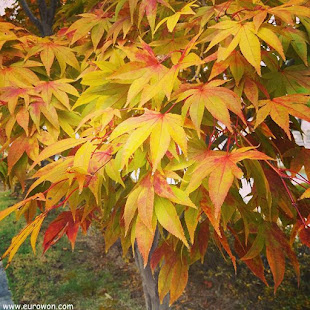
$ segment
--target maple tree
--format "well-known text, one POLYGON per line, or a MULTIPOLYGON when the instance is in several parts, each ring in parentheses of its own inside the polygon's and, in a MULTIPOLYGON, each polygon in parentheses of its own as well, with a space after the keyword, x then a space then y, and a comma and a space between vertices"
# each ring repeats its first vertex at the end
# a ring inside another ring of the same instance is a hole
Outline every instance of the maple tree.
POLYGON ((22 201, 0 212, 0 220, 14 212, 26 218, 28 224, 13 240, 3 257, 8 257, 8 264, 28 235, 34 251, 42 223, 58 209, 58 216, 51 222, 44 235, 44 252, 66 234, 73 247, 79 228, 85 233, 93 222, 99 223, 104 235, 106 251, 119 239, 125 256, 132 250, 143 278, 147 309, 167 309, 183 292, 187 283, 189 266, 199 260, 203 261, 209 243, 212 239, 230 258, 235 268, 237 256, 266 284, 262 256, 266 256, 274 279, 275 292, 284 277, 286 257, 291 261, 299 278, 299 267, 293 244, 297 236, 304 245, 310 246, 310 160, 310 150, 296 143, 292 130, 302 133, 300 121, 310 121, 310 78, 308 49, 310 30, 310 6, 306 0, 189 1, 167 0, 106 0, 87 3, 81 0, 82 14, 72 17, 72 3, 61 4, 55 17, 55 35, 41 38, 12 23, 0 22, 0 109, 1 179, 12 185, 19 181, 26 195, 22 201), (245 198, 240 190, 245 182, 251 190, 245 198), (24 185, 27 179, 33 180, 29 189, 24 185))

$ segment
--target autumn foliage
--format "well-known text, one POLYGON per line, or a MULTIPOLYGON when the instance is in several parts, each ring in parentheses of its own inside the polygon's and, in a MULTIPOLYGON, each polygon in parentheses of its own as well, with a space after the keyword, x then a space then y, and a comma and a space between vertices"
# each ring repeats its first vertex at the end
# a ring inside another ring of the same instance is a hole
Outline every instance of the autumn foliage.
POLYGON ((45 231, 44 251, 66 234, 73 246, 79 229, 85 232, 93 222, 99 223, 105 237, 106 250, 120 238, 124 256, 136 243, 144 261, 154 270, 160 268, 158 283, 159 296, 161 300, 170 292, 170 304, 182 294, 187 283, 189 266, 198 260, 203 260, 211 239, 229 256, 235 268, 237 256, 266 284, 262 256, 266 256, 274 279, 275 291, 284 277, 286 256, 299 276, 298 260, 292 246, 297 236, 305 245, 310 246, 310 180, 310 150, 296 144, 292 131, 302 132, 299 120, 310 121, 310 72, 309 68, 310 6, 307 0, 228 0, 187 1, 169 0, 100 0, 88 11, 73 17, 66 5, 59 9, 59 19, 53 36, 42 38, 8 22, 0 22, 0 134, 1 154, 0 173, 3 180, 12 185, 19 181, 26 193, 25 199, 0 213, 0 220, 14 212, 26 217, 28 224, 14 239, 4 255, 10 262, 18 249, 28 236, 34 251, 42 223, 56 208, 58 214, 45 231), (241 195, 240 188, 247 183, 250 190, 246 198, 241 195), (155 238, 157 248, 149 254, 155 238), (30 188, 25 187, 27 178, 32 180, 30 188))

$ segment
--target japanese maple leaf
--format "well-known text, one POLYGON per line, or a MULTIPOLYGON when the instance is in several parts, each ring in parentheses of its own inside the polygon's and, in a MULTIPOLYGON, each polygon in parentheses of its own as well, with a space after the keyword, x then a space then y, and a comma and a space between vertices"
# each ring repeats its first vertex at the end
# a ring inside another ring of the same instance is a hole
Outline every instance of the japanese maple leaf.
POLYGON ((150 137, 151 160, 153 167, 153 171, 155 171, 161 160, 163 158, 169 147, 171 140, 178 144, 186 156, 187 152, 187 145, 186 134, 182 126, 182 118, 180 115, 168 113, 162 115, 160 112, 152 111, 145 109, 145 112, 142 116, 129 118, 120 124, 111 134, 111 140, 114 140, 124 134, 129 133, 129 137, 117 155, 117 159, 120 160, 120 165, 122 169, 132 154, 139 148, 148 137, 150 137))
POLYGON ((154 175, 150 174, 147 175, 143 178, 129 195, 126 203, 124 213, 125 227, 126 233, 131 223, 136 211, 138 210, 138 213, 141 219, 148 228, 152 231, 153 227, 152 222, 154 207, 154 194, 162 198, 168 199, 173 202, 179 204, 193 208, 197 209, 188 196, 183 191, 176 187, 168 184, 166 176, 156 172, 154 175))
POLYGON ((308 38, 306 34, 306 33, 292 27, 286 27, 281 30, 281 34, 283 38, 282 37, 280 41, 289 42, 297 54, 303 61, 306 66, 308 65, 307 56, 307 52, 308 38))
POLYGON ((241 55, 239 51, 233 51, 230 56, 228 56, 225 60, 219 61, 217 60, 217 56, 218 52, 216 52, 205 59, 206 60, 213 61, 211 60, 216 60, 216 61, 213 66, 209 78, 209 80, 211 80, 215 77, 222 73, 229 67, 232 74, 235 80, 237 86, 238 86, 240 81, 243 76, 246 67, 250 65, 245 61, 243 56, 241 55))
POLYGON ((309 100, 309 96, 300 94, 295 95, 288 95, 271 99, 265 100, 260 100, 259 103, 260 108, 257 114, 255 128, 263 122, 268 115, 283 129, 289 138, 291 138, 291 134, 289 128, 289 115, 291 115, 310 122, 310 108, 305 105, 309 100))
POLYGON ((8 171, 10 172, 14 166, 22 156, 25 151, 29 157, 33 160, 37 160, 36 159, 39 153, 39 145, 36 136, 28 137, 24 135, 21 135, 13 141, 10 148, 9 148, 7 160, 8 160, 8 171))
MULTIPOLYGON (((9 264, 20 247, 25 240, 30 234, 31 236, 31 244, 34 251, 35 251, 35 247, 34 246, 38 236, 39 232, 40 229, 44 219, 46 217, 46 213, 41 213, 30 223, 24 228, 20 231, 18 235, 17 235, 13 238, 9 247, 6 251, 2 256, 1 259, 2 259, 8 256, 8 264, 9 264)), ((17 204, 14 206, 18 206, 17 204)))
POLYGON ((72 95, 76 97, 80 97, 78 92, 73 86, 69 84, 73 80, 65 79, 59 79, 59 80, 43 82, 45 81, 43 81, 38 84, 35 89, 42 97, 45 102, 49 104, 51 101, 53 95, 70 111, 71 107, 69 103, 69 99, 68 94, 72 95))
POLYGON ((99 43, 105 32, 107 32, 111 27, 110 18, 109 14, 98 9, 93 11, 93 13, 85 13, 79 15, 81 18, 72 24, 68 29, 66 33, 74 32, 71 42, 72 44, 84 37, 90 34, 94 49, 96 49, 99 43))
POLYGON ((59 130, 59 124, 58 115, 56 110, 54 106, 51 104, 46 103, 42 98, 37 96, 32 99, 29 106, 29 112, 30 116, 37 128, 40 133, 40 122, 41 112, 49 122, 53 125, 56 130, 59 130))
POLYGON ((265 84, 270 94, 273 93, 274 96, 280 96, 284 93, 292 94, 301 93, 310 94, 310 70, 303 65, 296 65, 287 67, 282 70, 273 71, 263 75, 268 80, 265 84))
POLYGON ((246 59, 256 70, 259 75, 261 71, 261 44, 259 39, 261 39, 278 52, 284 60, 285 58, 281 42, 275 33, 269 27, 265 26, 262 27, 256 32, 253 22, 247 22, 245 23, 237 21, 223 21, 211 27, 217 29, 218 33, 213 38, 208 46, 207 51, 230 36, 235 36, 225 48, 219 48, 218 60, 225 60, 236 48, 239 45, 241 52, 246 59))
POLYGON ((303 147, 298 147, 291 149, 283 155, 287 157, 291 158, 290 169, 292 174, 295 175, 295 174, 300 172, 303 167, 308 178, 309 180, 310 178, 310 149, 307 149, 303 147))
POLYGON ((297 16, 299 17, 303 16, 308 17, 310 14, 310 9, 304 6, 300 6, 306 1, 300 0, 291 0, 283 4, 275 7, 270 7, 264 4, 257 5, 257 10, 253 12, 254 13, 249 12, 249 16, 253 15, 253 21, 257 30, 267 17, 268 13, 269 14, 273 15, 279 18, 286 23, 292 25, 294 24, 293 16, 297 16))
MULTIPOLYGON (((259 90, 263 92, 267 97, 269 96, 267 91, 264 86, 260 83, 256 77, 252 72, 251 66, 244 58, 239 51, 233 51, 229 57, 222 61, 216 61, 213 65, 209 80, 211 80, 216 76, 222 73, 229 67, 236 84, 236 86, 240 86, 240 91, 242 88, 245 95, 254 106, 257 107, 258 100, 259 94, 259 90)), ((212 61, 214 56, 218 54, 218 52, 216 52, 205 59, 212 61)))
POLYGON ((112 37, 112 41, 114 45, 117 39, 118 39, 121 32, 122 32, 123 36, 124 39, 130 30, 132 25, 130 18, 130 16, 126 13, 128 12, 121 12, 119 17, 117 21, 111 26, 107 34, 107 38, 108 38, 112 37))
POLYGON ((38 41, 35 46, 31 49, 29 51, 26 59, 40 52, 40 57, 43 64, 46 69, 47 75, 50 76, 50 71, 56 57, 58 62, 61 69, 61 75, 63 75, 65 71, 67 64, 78 70, 81 68, 77 60, 75 55, 69 47, 65 46, 67 43, 61 40, 52 40, 46 37, 47 38, 37 38, 38 41))
MULTIPOLYGON (((164 0, 142 0, 139 9, 139 15, 138 24, 140 24, 142 19, 145 14, 151 28, 152 32, 154 32, 156 15, 157 11, 157 4, 159 3, 167 7, 172 9, 168 2, 164 0)), ((132 2, 136 2, 133 0, 134 1, 131 0, 130 3, 132 2)))
POLYGON ((0 100, 7 103, 9 112, 13 114, 17 105, 19 98, 23 98, 26 105, 27 107, 29 104, 30 98, 30 94, 33 93, 33 88, 29 87, 24 87, 24 88, 13 86, 9 86, 11 87, 4 87, 1 89, 0 100))
POLYGON ((44 236, 43 245, 44 249, 43 252, 45 253, 53 244, 57 242, 62 235, 66 234, 70 242, 73 250, 74 248, 75 242, 79 228, 83 226, 82 222, 88 222, 83 225, 89 226, 89 218, 83 220, 82 210, 78 210, 78 211, 74 219, 71 212, 72 211, 65 211, 59 214, 57 218, 52 222, 50 224, 45 232, 44 236))
POLYGON ((75 109, 80 106, 87 104, 93 101, 98 103, 103 110, 109 107, 119 108, 123 108, 126 103, 126 97, 128 93, 129 86, 128 84, 112 83, 107 83, 106 81, 105 72, 99 71, 101 70, 96 70, 85 75, 83 79, 83 84, 92 85, 82 92, 80 96, 71 109, 75 109))
POLYGON ((0 27, 0 31, 6 33, 7 33, 11 30, 18 30, 23 28, 17 27, 11 23, 7 22, 1 21, 0 27))
POLYGON ((36 85, 39 81, 39 79, 36 74, 29 69, 21 63, 15 63, 10 66, 6 67, 4 67, 4 66, 0 68, 0 87, 10 87, 14 85, 15 86, 22 88, 29 86, 36 85))
MULTIPOLYGON (((142 98, 145 97, 143 94, 149 85, 158 83, 168 71, 168 68, 161 64, 160 60, 158 59, 153 51, 149 45, 142 41, 141 42, 143 49, 136 49, 133 51, 127 48, 123 48, 124 51, 130 59, 131 61, 117 69, 109 78, 120 82, 123 81, 133 81, 130 86, 127 96, 126 106, 129 105, 138 94, 142 93, 142 98)), ((153 98, 148 91, 148 98, 153 98)))
POLYGON ((284 276, 285 270, 285 257, 287 256, 291 262, 294 268, 294 269, 299 281, 300 274, 298 261, 296 255, 293 251, 290 243, 286 236, 275 223, 267 222, 263 222, 262 226, 259 228, 257 236, 251 247, 248 251, 246 255, 241 260, 247 260, 258 256, 263 249, 264 245, 266 249, 266 257, 272 273, 275 285, 274 290, 275 292, 282 281, 284 276))
POLYGON ((136 231, 136 237, 144 259, 144 262, 147 263, 151 242, 146 242, 140 239, 146 238, 152 241, 155 233, 156 221, 154 226, 154 220, 156 220, 168 231, 187 244, 181 223, 175 208, 172 202, 195 208, 196 208, 188 196, 181 190, 168 184, 166 177, 156 172, 154 175, 150 174, 146 175, 131 192, 128 196, 124 210, 125 230, 127 234, 130 225, 136 213, 138 213, 139 230, 143 230, 145 235, 141 236, 136 231))
MULTIPOLYGON (((10 41, 17 41, 19 40, 17 36, 16 36, 14 32, 8 30, 12 27, 8 27, 7 30, 1 30, 0 43, 0 51, 5 44, 10 41)), ((2 26, 1 29, 5 28, 7 28, 2 26)), ((2 23, 5 24, 7 23, 2 23)))
MULTIPOLYGON (((252 257, 249 259, 245 259, 243 260, 244 262, 255 275, 259 278, 268 286, 268 284, 265 278, 264 273, 264 267, 263 262, 258 252, 256 256, 252 257)), ((238 255, 240 258, 246 255, 246 254, 251 246, 250 242, 246 243, 245 244, 244 240, 239 240, 242 239, 238 237, 236 238, 235 239, 235 250, 238 255)))
POLYGON ((203 63, 198 56, 190 51, 193 48, 198 37, 198 34, 189 42, 174 65, 169 70, 166 66, 162 65, 163 60, 170 57, 170 55, 166 55, 163 59, 157 56, 149 45, 142 41, 141 40, 142 49, 134 49, 122 48, 123 50, 131 61, 118 69, 109 78, 122 83, 132 81, 128 92, 126 105, 130 105, 133 106, 138 104, 142 106, 150 100, 158 98, 159 105, 161 104, 163 96, 165 96, 169 99, 175 83, 178 82, 177 77, 179 71, 194 65, 198 65, 203 63), (137 97, 138 100, 133 100, 137 97))
POLYGON ((194 5, 195 1, 192 2, 187 4, 182 8, 182 9, 171 16, 165 18, 160 21, 157 25, 155 31, 163 24, 166 22, 167 22, 167 27, 169 32, 173 32, 174 29, 179 20, 182 15, 195 15, 195 13, 192 9, 191 7, 195 7, 198 5, 194 5))
POLYGON ((191 178, 188 186, 185 192, 190 193, 199 187, 203 179, 209 176, 209 192, 211 200, 215 208, 215 216, 217 219, 220 212, 220 209, 226 197, 235 177, 240 179, 243 175, 242 170, 237 165, 237 163, 245 159, 267 160, 272 158, 260 152, 252 149, 254 147, 245 147, 234 150, 230 153, 221 151, 206 151, 203 153, 196 156, 195 159, 199 162, 191 175, 191 178))
POLYGON ((230 119, 229 110, 233 112, 241 118, 245 123, 245 120, 241 110, 241 105, 240 98, 235 93, 228 89, 219 86, 226 82, 222 80, 215 80, 208 83, 200 85, 185 91, 179 95, 177 101, 180 101, 186 98, 185 103, 182 110, 182 114, 185 116, 188 110, 198 134, 200 134, 200 127, 202 120, 205 107, 213 116, 213 117, 220 121, 227 126, 229 130, 232 130, 230 119))

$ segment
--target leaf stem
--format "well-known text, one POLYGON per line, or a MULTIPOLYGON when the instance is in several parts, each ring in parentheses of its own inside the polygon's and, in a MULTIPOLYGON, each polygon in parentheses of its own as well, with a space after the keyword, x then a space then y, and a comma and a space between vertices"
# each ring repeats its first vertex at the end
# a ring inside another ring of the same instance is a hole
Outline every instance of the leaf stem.
POLYGON ((291 201, 291 203, 295 209, 298 214, 298 215, 300 218, 304 226, 306 227, 306 225, 305 221, 300 212, 298 208, 297 203, 294 199, 291 192, 287 186, 287 185, 282 177, 281 176, 281 180, 291 201))
POLYGON ((229 0, 226 6, 223 6, 215 18, 215 20, 217 23, 220 17, 220 14, 224 11, 226 15, 226 12, 230 5, 232 1, 233 0, 229 0))
MULTIPOLYGON (((285 177, 290 178, 290 176, 284 175, 281 171, 281 170, 273 166, 268 160, 264 160, 279 176, 287 192, 293 206, 296 210, 300 218, 304 225, 304 226, 306 225, 305 221, 300 212, 298 208, 297 203, 294 199, 292 195, 292 194, 287 186, 287 185, 284 180, 285 177)), ((243 137, 248 144, 252 146, 254 145, 244 136, 243 137)), ((240 134, 240 131, 239 132, 240 134)))
POLYGON ((176 102, 173 104, 172 105, 164 114, 166 114, 170 112, 178 102, 176 102))

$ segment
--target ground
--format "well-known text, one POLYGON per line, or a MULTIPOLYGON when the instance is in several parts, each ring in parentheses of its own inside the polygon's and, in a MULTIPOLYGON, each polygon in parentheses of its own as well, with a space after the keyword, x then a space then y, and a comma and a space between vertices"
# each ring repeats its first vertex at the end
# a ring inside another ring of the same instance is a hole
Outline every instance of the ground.
MULTIPOLYGON (((38 253, 35 257, 27 240, 7 270, 8 279, 15 303, 29 304, 36 303, 60 303, 73 304, 76 310, 144 310, 144 303, 141 283, 133 258, 129 257, 125 262, 121 257, 118 246, 113 247, 109 253, 105 254, 102 236, 96 229, 92 229, 87 236, 79 235, 74 252, 72 252, 68 241, 64 238, 43 256, 41 247, 42 239, 41 234, 38 244, 38 253)), ((243 264, 239 263, 236 276, 230 260, 225 261, 215 246, 211 244, 208 251, 204 264, 197 263, 191 267, 189 283, 184 294, 174 306, 172 310, 200 310, 205 309, 226 310, 241 309, 266 310, 270 309, 297 310, 310 309, 310 252, 299 244, 299 258, 301 262, 301 281, 299 289, 296 278, 291 267, 287 270, 285 280, 274 297, 273 287, 267 287, 248 270, 243 264)), ((13 215, 0 223, 0 253, 3 253, 8 246, 12 237, 16 234, 23 225, 22 221, 13 221, 13 215)), ((0 210, 14 202, 8 192, 0 193, 0 210)), ((266 275, 270 284, 272 284, 270 272, 266 275)))

